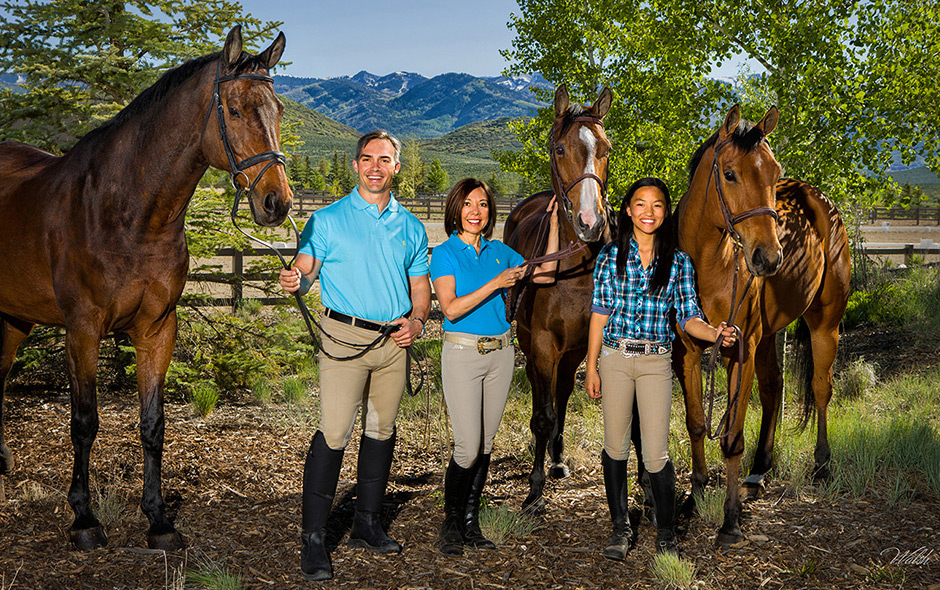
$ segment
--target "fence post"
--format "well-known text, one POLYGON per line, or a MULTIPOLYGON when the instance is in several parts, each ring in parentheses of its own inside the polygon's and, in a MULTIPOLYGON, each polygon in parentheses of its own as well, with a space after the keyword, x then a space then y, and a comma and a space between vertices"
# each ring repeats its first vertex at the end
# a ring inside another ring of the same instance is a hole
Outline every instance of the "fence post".
POLYGON ((904 265, 910 266, 911 264, 914 252, 913 253, 914 245, 912 244, 906 244, 904 247, 904 265))
POLYGON ((236 250, 233 255, 232 263, 233 267, 232 298, 232 313, 236 312, 243 295, 243 278, 244 254, 242 250, 236 250))

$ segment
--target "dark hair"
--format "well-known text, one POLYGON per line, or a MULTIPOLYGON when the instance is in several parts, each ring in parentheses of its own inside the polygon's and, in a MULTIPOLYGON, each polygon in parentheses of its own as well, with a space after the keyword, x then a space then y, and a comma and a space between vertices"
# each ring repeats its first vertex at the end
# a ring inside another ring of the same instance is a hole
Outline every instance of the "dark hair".
POLYGON ((474 178, 465 178, 454 184, 447 196, 445 208, 445 218, 444 223, 445 233, 449 236, 455 231, 463 230, 461 223, 461 212, 464 201, 470 193, 478 188, 482 188, 485 194, 489 215, 487 223, 483 229, 482 236, 487 239, 491 238, 496 222, 496 205, 492 192, 486 183, 474 178))
POLYGON ((661 192, 665 200, 665 216, 662 224, 656 232, 654 238, 654 272, 648 288, 648 293, 654 293, 663 289, 668 285, 678 240, 672 213, 672 208, 669 189, 661 179, 654 177, 647 177, 638 180, 631 185, 623 199, 618 217, 619 233, 617 240, 618 249, 616 263, 617 272, 625 277, 626 272, 626 263, 631 241, 633 234, 633 220, 629 214, 630 202, 633 196, 640 188, 653 187, 661 192))
POLYGON ((400 155, 402 146, 399 140, 384 130, 375 130, 360 137, 358 141, 355 159, 358 160, 363 150, 369 142, 377 139, 389 141, 392 145, 394 150, 394 163, 400 162, 400 155))

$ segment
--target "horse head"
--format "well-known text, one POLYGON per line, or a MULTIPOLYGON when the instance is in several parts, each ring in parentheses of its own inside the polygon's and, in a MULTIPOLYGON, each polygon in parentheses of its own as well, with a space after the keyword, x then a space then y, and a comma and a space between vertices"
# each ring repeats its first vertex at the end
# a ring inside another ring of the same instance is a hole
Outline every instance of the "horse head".
POLYGON ((288 215, 292 199, 285 168, 285 157, 279 150, 280 123, 284 107, 275 93, 269 70, 279 61, 285 46, 285 36, 281 32, 266 50, 254 56, 242 51, 241 26, 236 26, 229 32, 218 60, 212 96, 204 130, 203 152, 211 166, 230 171, 234 188, 248 192, 250 209, 255 222, 264 226, 279 226, 288 215), (215 118, 217 125, 208 124, 210 118, 215 118))
POLYGON ((706 192, 705 203, 710 203, 714 195, 718 207, 708 206, 706 212, 712 222, 743 248, 745 261, 749 271, 756 276, 767 276, 775 274, 782 263, 782 247, 778 238, 775 205, 776 185, 781 173, 781 167, 775 158, 766 139, 778 122, 778 111, 775 106, 770 108, 758 124, 751 124, 741 119, 739 107, 735 105, 729 110, 723 123, 692 159, 696 163, 691 184, 706 192))
POLYGON ((555 120, 549 138, 551 177, 554 192, 559 196, 577 237, 584 242, 594 242, 610 234, 610 216, 606 196, 608 168, 608 157, 611 147, 603 125, 603 118, 610 109, 612 97, 611 89, 605 87, 592 106, 570 104, 566 85, 561 85, 556 92, 554 102, 555 120))

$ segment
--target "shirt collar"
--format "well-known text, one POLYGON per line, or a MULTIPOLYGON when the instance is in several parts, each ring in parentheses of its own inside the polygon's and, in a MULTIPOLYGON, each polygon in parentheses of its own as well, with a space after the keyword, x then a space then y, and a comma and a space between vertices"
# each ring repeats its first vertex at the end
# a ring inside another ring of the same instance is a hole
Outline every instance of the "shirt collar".
MULTIPOLYGON (((352 204, 357 210, 362 211, 367 209, 373 205, 366 201, 360 194, 357 185, 352 191, 350 195, 352 199, 352 204)), ((387 210, 390 213, 397 213, 401 205, 395 198, 394 194, 390 193, 389 201, 382 213, 384 215, 387 210)))
MULTIPOLYGON (((458 237, 458 231, 453 231, 447 241, 453 241, 452 245, 458 249, 468 248, 473 249, 471 245, 466 243, 458 237)), ((480 250, 481 253, 487 248, 491 241, 481 237, 481 241, 480 250)))

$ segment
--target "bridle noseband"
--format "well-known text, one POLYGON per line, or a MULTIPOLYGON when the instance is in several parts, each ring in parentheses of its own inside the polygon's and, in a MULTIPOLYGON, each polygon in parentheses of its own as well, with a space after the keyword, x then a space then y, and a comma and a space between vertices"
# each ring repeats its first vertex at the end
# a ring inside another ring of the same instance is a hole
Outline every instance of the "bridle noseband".
MULTIPOLYGON (((562 187, 560 174, 557 163, 556 150, 557 145, 556 132, 560 133, 560 126, 566 120, 562 119, 554 123, 549 135, 550 175, 553 188, 556 194, 560 196, 565 202, 565 208, 569 221, 573 223, 572 206, 568 194, 577 184, 586 179, 594 179, 600 187, 602 197, 606 202, 607 194, 607 182, 595 174, 591 173, 585 173, 572 180, 566 187, 562 187)), ((566 122, 573 123, 582 122, 602 125, 602 120, 592 115, 583 114, 570 119, 566 122)))

